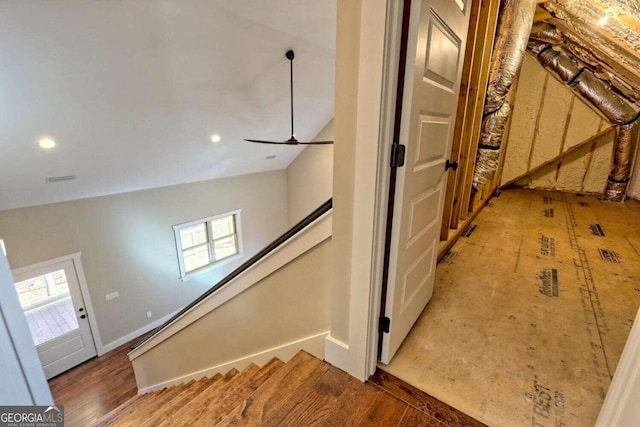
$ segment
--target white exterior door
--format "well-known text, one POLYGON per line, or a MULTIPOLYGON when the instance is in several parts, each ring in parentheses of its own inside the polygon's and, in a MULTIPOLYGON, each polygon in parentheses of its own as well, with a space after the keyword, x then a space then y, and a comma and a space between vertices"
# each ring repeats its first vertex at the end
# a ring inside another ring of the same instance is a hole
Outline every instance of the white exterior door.
POLYGON ((16 290, 47 379, 51 378, 79 364, 96 355, 96 350, 73 259, 69 259, 48 265, 32 268, 19 269, 14 274, 16 290))
POLYGON ((385 314, 390 320, 389 333, 383 334, 381 362, 389 363, 432 295, 447 176, 444 165, 450 156, 469 18, 470 0, 413 0, 411 5, 400 138, 400 143, 406 145, 406 166, 398 168, 393 218, 387 296, 385 314))

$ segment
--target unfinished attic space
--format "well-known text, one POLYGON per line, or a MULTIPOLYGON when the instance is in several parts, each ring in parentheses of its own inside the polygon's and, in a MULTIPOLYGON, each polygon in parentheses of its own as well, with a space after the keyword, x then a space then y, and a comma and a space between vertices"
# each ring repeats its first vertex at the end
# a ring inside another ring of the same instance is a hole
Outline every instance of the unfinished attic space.
POLYGON ((640 178, 636 167, 640 122, 640 3, 634 0, 576 0, 500 1, 484 0, 473 3, 451 158, 459 163, 449 174, 434 295, 391 362, 379 367, 489 426, 575 426, 612 425, 601 412, 640 305, 640 178))

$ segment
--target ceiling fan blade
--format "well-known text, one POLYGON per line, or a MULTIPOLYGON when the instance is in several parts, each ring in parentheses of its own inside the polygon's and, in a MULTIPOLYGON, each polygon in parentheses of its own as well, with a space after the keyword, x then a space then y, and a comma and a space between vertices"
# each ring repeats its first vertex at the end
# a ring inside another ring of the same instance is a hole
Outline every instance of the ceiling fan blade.
POLYGON ((299 144, 312 145, 325 145, 332 144, 335 142, 333 141, 313 141, 309 142, 299 142, 299 144))
POLYGON ((296 145, 300 143, 296 141, 288 141, 290 140, 284 141, 269 141, 263 140, 245 139, 245 141, 257 143, 269 144, 280 145, 296 145))

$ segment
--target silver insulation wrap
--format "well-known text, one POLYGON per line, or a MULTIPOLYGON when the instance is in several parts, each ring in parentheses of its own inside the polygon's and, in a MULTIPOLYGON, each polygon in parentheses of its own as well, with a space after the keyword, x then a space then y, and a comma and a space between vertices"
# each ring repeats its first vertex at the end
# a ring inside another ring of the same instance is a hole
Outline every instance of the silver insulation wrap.
POLYGON ((620 125, 633 121, 638 114, 638 108, 627 102, 621 97, 614 92, 604 83, 596 77, 590 71, 585 71, 577 77, 571 85, 581 96, 587 100, 599 110, 614 124, 620 125))
POLYGON ((536 0, 504 0, 501 5, 500 18, 498 25, 492 60, 492 67, 489 74, 489 81, 484 110, 486 114, 497 110, 503 104, 521 66, 523 57, 531 31, 536 4, 536 0))
MULTIPOLYGON (((609 176, 604 193, 604 199, 612 201, 623 201, 632 172, 633 153, 635 153, 634 140, 640 117, 640 108, 627 98, 617 94, 616 90, 620 91, 622 82, 614 80, 615 76, 605 73, 608 79, 604 81, 588 69, 579 65, 564 51, 555 50, 546 40, 535 38, 529 41, 529 50, 536 54, 537 59, 544 67, 553 72, 583 98, 595 107, 614 125, 618 126, 614 143, 614 149, 613 168, 609 176)), ((578 58, 579 61, 588 65, 587 61, 591 61, 592 57, 578 58)))
POLYGON ((500 153, 500 149, 493 149, 479 148, 477 153, 476 162, 473 179, 473 187, 477 188, 481 185, 489 183, 495 175, 499 163, 500 153))
POLYGON ((628 184, 632 171, 633 154, 635 153, 635 146, 634 142, 637 137, 638 120, 632 124, 619 126, 616 133, 616 137, 614 143, 614 166, 608 178, 604 194, 604 199, 612 201, 624 201, 628 184))
POLYGON ((511 106, 507 99, 499 110, 483 119, 480 137, 480 147, 485 146, 499 149, 501 144, 502 136, 504 134, 507 122, 511 112, 511 106))
POLYGON ((492 181, 497 170, 500 156, 500 146, 511 111, 511 107, 507 99, 497 112, 488 116, 483 120, 481 129, 480 140, 473 179, 473 186, 477 188, 480 185, 486 184, 492 181))
POLYGON ((570 82, 577 76, 581 69, 574 61, 565 54, 551 48, 547 48, 539 53, 537 57, 539 62, 546 68, 554 71, 561 80, 566 83, 570 82))
POLYGON ((484 108, 484 113, 478 150, 472 184, 474 190, 478 190, 479 186, 490 182, 494 177, 498 167, 502 142, 504 136, 505 126, 511 110, 507 101, 507 97, 521 67, 532 26, 536 7, 536 0, 503 0, 501 4, 500 18, 498 24, 484 108))

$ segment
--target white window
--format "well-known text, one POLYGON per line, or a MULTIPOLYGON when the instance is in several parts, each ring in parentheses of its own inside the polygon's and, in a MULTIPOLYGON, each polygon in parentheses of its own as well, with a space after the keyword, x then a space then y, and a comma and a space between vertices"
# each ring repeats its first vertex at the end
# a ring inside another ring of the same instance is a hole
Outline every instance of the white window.
POLYGON ((184 278, 194 273, 236 258, 242 253, 240 218, 240 210, 173 226, 176 241, 180 270, 180 277, 184 278))

